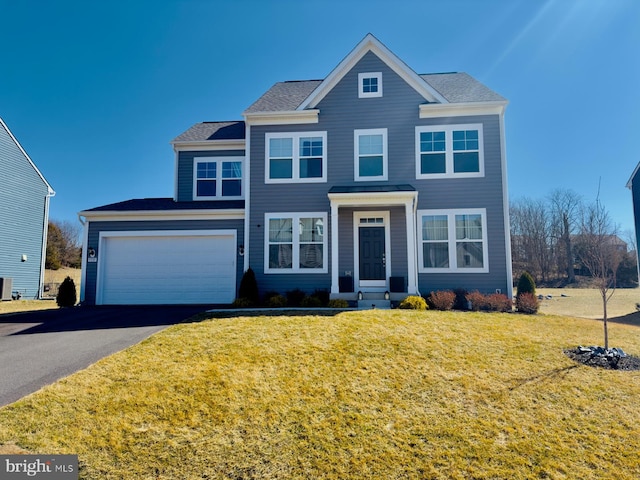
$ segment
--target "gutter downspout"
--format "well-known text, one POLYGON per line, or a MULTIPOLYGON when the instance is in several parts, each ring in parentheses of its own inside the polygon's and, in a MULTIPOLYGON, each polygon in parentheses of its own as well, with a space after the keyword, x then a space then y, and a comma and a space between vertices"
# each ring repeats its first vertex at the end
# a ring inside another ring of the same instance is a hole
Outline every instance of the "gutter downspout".
POLYGON ((418 232, 417 227, 418 229, 417 208, 417 198, 413 198, 413 208, 414 230, 414 234, 415 238, 414 243, 415 249, 415 253, 414 253, 416 261, 414 263, 413 267, 415 271, 416 285, 416 291, 418 296, 422 296, 420 292, 419 285, 419 271, 417 259, 419 258, 418 253, 418 242, 417 240, 418 236, 418 232))
POLYGON ((51 197, 55 196, 55 191, 48 187, 48 191, 44 198, 43 232, 41 255, 41 261, 39 279, 39 283, 37 295, 37 299, 42 299, 43 295, 44 277, 45 273, 46 255, 48 236, 49 208, 51 197))
POLYGON ((78 221, 82 224, 83 228, 83 237, 81 253, 81 275, 80 294, 79 303, 83 305, 85 294, 85 279, 87 263, 86 250, 88 242, 88 226, 89 222, 83 219, 82 215, 78 214, 78 221))

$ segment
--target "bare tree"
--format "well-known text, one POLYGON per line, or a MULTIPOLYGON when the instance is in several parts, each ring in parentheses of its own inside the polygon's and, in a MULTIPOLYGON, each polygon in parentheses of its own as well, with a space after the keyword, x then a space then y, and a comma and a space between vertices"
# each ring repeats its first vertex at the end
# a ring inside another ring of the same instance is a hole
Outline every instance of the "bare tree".
POLYGON ((533 275, 539 280, 546 281, 551 273, 553 261, 553 247, 551 243, 551 225, 549 212, 544 202, 540 200, 534 200, 527 198, 523 198, 511 204, 510 213, 511 218, 513 251, 516 261, 521 263, 533 275))
POLYGON ((617 271, 624 253, 617 247, 617 227, 613 224, 607 211, 598 200, 597 201, 584 209, 580 225, 576 248, 577 256, 590 273, 602 298, 603 312, 604 337, 605 349, 609 349, 607 315, 607 303, 615 292, 617 271))
POLYGON ((557 189, 552 191, 549 197, 552 221, 552 227, 553 233, 562 247, 557 253, 559 270, 565 270, 567 275, 567 283, 575 283, 574 264, 574 255, 572 241, 572 237, 576 231, 580 222, 580 214, 583 204, 581 197, 576 193, 571 190, 557 189))

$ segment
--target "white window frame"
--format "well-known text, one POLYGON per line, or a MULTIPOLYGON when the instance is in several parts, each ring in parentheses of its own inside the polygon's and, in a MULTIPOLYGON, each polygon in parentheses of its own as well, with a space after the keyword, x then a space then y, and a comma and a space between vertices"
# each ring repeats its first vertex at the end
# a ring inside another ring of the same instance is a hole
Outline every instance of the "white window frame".
POLYGON ((382 72, 365 72, 358 74, 358 90, 359 98, 374 98, 383 96, 382 89, 382 72), (377 79, 377 84, 378 88, 376 92, 364 92, 364 83, 365 79, 370 79, 372 78, 377 79))
POLYGON ((265 183, 270 184, 278 184, 295 182, 298 183, 326 183, 327 179, 327 131, 311 131, 309 132, 289 132, 265 133, 265 183), (322 155, 322 176, 309 178, 304 177, 300 178, 300 139, 306 137, 321 137, 323 142, 322 155), (291 138, 293 146, 292 157, 292 178, 270 178, 270 140, 278 138, 291 138))
POLYGON ((487 221, 485 208, 474 208, 470 209, 434 210, 417 210, 418 226, 417 238, 418 244, 418 269, 419 273, 489 273, 488 243, 487 238, 487 221), (457 258, 456 245, 460 240, 456 239, 456 232, 455 217, 458 215, 477 215, 478 213, 481 217, 482 227, 482 235, 483 255, 483 267, 479 268, 466 268, 457 266, 457 258), (424 257, 423 244, 425 241, 423 238, 422 217, 426 215, 432 215, 447 216, 448 239, 447 239, 449 259, 449 267, 445 268, 430 268, 424 267, 424 257))
POLYGON ((415 137, 416 167, 416 179, 453 178, 467 178, 484 177, 484 159, 483 124, 454 124, 452 125, 441 125, 419 126, 415 128, 416 132, 415 137), (479 172, 466 172, 454 173, 454 166, 453 132, 463 130, 478 130, 478 138, 479 172), (424 174, 421 171, 421 163, 420 134, 424 132, 445 132, 445 149, 446 165, 444 173, 424 174))
POLYGON ((326 212, 284 212, 280 213, 265 213, 264 236, 264 270, 265 274, 311 274, 328 273, 328 251, 329 245, 328 241, 329 235, 327 219, 328 221, 328 216, 326 212), (271 268, 269 265, 269 221, 272 219, 292 219, 292 268, 288 269, 282 268, 271 268), (300 233, 299 226, 301 218, 311 218, 316 217, 321 218, 323 223, 322 246, 322 268, 300 268, 300 233))
POLYGON ((245 186, 244 177, 244 157, 240 156, 227 156, 223 157, 193 157, 193 189, 192 196, 193 200, 207 200, 211 201, 220 200, 228 200, 243 199, 245 186), (198 163, 213 163, 216 163, 216 196, 198 196, 197 191, 197 185, 198 181, 197 174, 197 167, 198 163), (241 189, 241 195, 237 196, 222 196, 222 182, 225 180, 235 180, 231 178, 225 179, 222 176, 222 166, 224 162, 239 162, 241 165, 241 175, 240 179, 241 189))
POLYGON ((354 130, 354 181, 384 181, 388 180, 388 147, 387 136, 388 128, 380 128, 378 129, 358 129, 354 130), (383 160, 383 170, 382 175, 374 176, 361 176, 359 167, 360 161, 359 142, 359 138, 366 135, 382 135, 382 144, 383 150, 382 154, 383 160))

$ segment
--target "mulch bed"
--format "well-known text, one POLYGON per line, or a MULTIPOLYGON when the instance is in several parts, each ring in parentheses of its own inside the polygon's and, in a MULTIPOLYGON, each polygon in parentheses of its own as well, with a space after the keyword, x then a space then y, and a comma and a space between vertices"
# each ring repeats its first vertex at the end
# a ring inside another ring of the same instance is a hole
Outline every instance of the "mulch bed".
POLYGON ((615 370, 623 370, 627 371, 640 370, 640 358, 632 355, 628 355, 617 358, 613 358, 600 355, 594 355, 589 352, 581 354, 577 348, 572 348, 570 349, 565 349, 564 352, 568 357, 577 362, 591 367, 615 370))

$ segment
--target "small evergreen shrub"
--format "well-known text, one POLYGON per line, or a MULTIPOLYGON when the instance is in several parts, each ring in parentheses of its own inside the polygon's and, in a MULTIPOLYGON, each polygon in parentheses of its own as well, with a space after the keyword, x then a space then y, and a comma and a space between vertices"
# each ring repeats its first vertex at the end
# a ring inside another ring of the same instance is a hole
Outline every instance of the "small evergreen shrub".
POLYGON ((250 299, 245 297, 238 297, 233 301, 232 306, 235 308, 247 308, 252 307, 256 304, 250 299))
POLYGON ((348 308, 349 306, 349 302, 343 299, 330 299, 328 303, 328 307, 331 308, 348 308))
POLYGON ((297 307, 301 306, 301 301, 305 298, 306 294, 300 289, 296 288, 296 289, 286 292, 286 295, 288 306, 293 307, 297 307))
POLYGON ((286 307, 287 303, 287 298, 282 295, 276 293, 276 294, 269 297, 266 303, 269 307, 274 308, 282 308, 286 307))
MULTIPOLYGON (((263 305, 268 306, 270 306, 270 302, 271 298, 280 295, 277 291, 269 291, 264 294, 263 299, 263 305)), ((286 303, 286 298, 285 301, 286 303)))
POLYGON ((251 268, 248 268, 244 273, 239 286, 238 297, 241 298, 249 299, 254 305, 259 303, 259 294, 257 282, 255 274, 251 268))
POLYGON ((60 286, 56 298, 56 302, 59 307, 72 307, 76 304, 77 298, 75 283, 71 277, 67 276, 63 281, 60 286))
POLYGON ((532 294, 535 298, 536 294, 536 288, 534 278, 526 271, 521 274, 517 286, 517 296, 520 296, 521 294, 528 293, 532 294))
POLYGON ((539 307, 539 303, 537 298, 533 294, 529 293, 524 293, 522 294, 518 294, 516 298, 516 310, 521 313, 530 314, 534 314, 538 312, 539 307))
POLYGON ((428 308, 425 299, 419 296, 412 295, 405 298, 399 303, 398 308, 402 309, 425 310, 428 308))
POLYGON ((431 292, 427 300, 429 307, 442 311, 447 311, 452 309, 455 303, 456 298, 456 294, 452 291, 437 291, 435 292, 431 292))
POLYGON ((485 299, 487 310, 491 311, 500 312, 511 312, 513 304, 512 301, 504 294, 494 293, 486 296, 485 299))
POLYGON ((487 309, 487 303, 486 296, 477 291, 474 291, 467 294, 466 297, 467 301, 470 303, 470 307, 472 311, 479 311, 487 309))
POLYGON ((466 289, 458 288, 454 290, 455 297, 455 301, 452 309, 458 310, 462 310, 464 311, 469 310, 469 303, 466 297, 469 293, 466 289))
POLYGON ((327 290, 323 290, 317 289, 312 293, 311 297, 316 298, 320 301, 320 306, 324 307, 328 305, 330 298, 330 292, 327 290))
POLYGON ((313 296, 305 296, 300 303, 300 306, 304 308, 319 308, 323 307, 322 301, 317 297, 312 295, 313 296))

